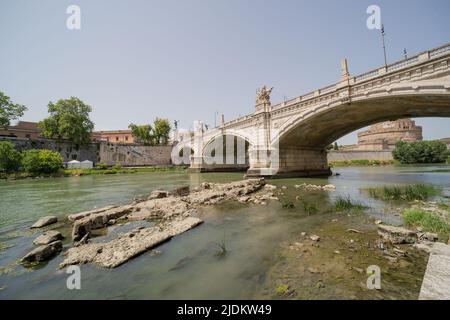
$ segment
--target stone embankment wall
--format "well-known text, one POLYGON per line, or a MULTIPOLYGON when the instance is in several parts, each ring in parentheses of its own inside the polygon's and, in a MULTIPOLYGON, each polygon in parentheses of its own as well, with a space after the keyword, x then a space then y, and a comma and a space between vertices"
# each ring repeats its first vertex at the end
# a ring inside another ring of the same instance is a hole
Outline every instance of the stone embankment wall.
POLYGON ((382 161, 382 160, 386 161, 393 160, 392 151, 360 151, 354 150, 356 151, 330 151, 328 154, 328 162, 337 161, 365 160, 378 160, 382 161))
POLYGON ((124 144, 100 143, 100 161, 109 165, 118 164, 125 166, 143 166, 166 165, 171 165, 172 163, 171 159, 172 145, 162 146, 148 146, 124 144))
POLYGON ((143 166, 172 165, 171 157, 172 145, 164 146, 147 146, 124 144, 113 144, 105 142, 98 142, 83 146, 79 146, 67 141, 57 142, 59 141, 48 139, 26 139, 10 137, 0 137, 0 141, 11 141, 17 150, 22 151, 33 149, 47 149, 53 151, 59 152, 63 158, 65 162, 76 160, 80 161, 89 160, 95 163, 101 162, 110 165, 119 164, 123 166, 143 166))
POLYGON ((94 143, 84 146, 79 146, 67 141, 63 141, 59 142, 51 139, 30 139, 10 137, 0 137, 0 141, 9 141, 15 146, 16 150, 23 151, 33 149, 47 149, 53 151, 59 152, 63 158, 65 162, 76 160, 80 161, 89 160, 95 163, 100 162, 99 153, 100 148, 98 143, 94 143))

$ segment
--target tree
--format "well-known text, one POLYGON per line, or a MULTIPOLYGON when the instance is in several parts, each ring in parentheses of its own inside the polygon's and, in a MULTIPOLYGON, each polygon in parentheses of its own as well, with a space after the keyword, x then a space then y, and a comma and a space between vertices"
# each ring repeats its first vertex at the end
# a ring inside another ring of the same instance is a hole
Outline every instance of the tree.
POLYGON ((445 143, 436 140, 434 141, 418 141, 409 143, 402 141, 397 142, 395 148, 393 152, 393 157, 397 160, 404 164, 423 163, 440 163, 445 162, 448 156, 449 152, 445 143))
POLYGON ((132 134, 136 142, 142 144, 147 145, 151 145, 153 142, 154 138, 152 132, 152 127, 150 124, 144 125, 129 124, 129 128, 130 130, 131 128, 132 134))
POLYGON ((8 141, 2 141, 4 142, 0 142, 0 171, 9 172, 15 172, 19 170, 21 163, 21 153, 15 150, 14 147, 12 143, 8 141))
POLYGON ((167 119, 161 119, 157 118, 155 119, 153 127, 154 127, 153 131, 153 135, 155 140, 157 144, 163 144, 163 145, 167 144, 167 143, 169 139, 169 134, 171 129, 171 125, 167 119))
POLYGON ((0 93, 0 127, 5 127, 9 126, 11 121, 19 118, 23 116, 24 113, 27 109, 24 105, 16 104, 11 101, 9 97, 5 95, 1 90, 0 93))
POLYGON ((63 160, 62 156, 59 153, 44 149, 33 149, 24 152, 22 162, 22 166, 25 171, 36 174, 48 174, 57 172, 61 167, 63 160))
POLYGON ((89 119, 89 114, 93 109, 76 97, 71 97, 68 99, 60 99, 55 103, 49 102, 48 109, 50 116, 39 123, 39 127, 43 136, 48 138, 60 140, 64 139, 80 145, 86 144, 91 141, 91 133, 94 127, 94 123, 89 119))

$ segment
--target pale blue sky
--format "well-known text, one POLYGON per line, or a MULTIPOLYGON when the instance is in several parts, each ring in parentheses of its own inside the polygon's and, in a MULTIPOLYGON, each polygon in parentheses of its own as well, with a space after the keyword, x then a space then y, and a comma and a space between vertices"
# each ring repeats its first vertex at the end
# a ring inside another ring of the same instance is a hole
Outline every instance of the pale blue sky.
MULTIPOLYGON (((0 0, 0 88, 15 101, 27 105, 29 109, 23 119, 36 122, 46 116, 48 102, 75 95, 93 107, 92 117, 98 130, 127 128, 129 123, 147 123, 158 117, 181 120, 180 127, 189 128, 194 120, 201 119, 210 124, 214 124, 214 111, 224 112, 226 121, 253 111, 256 88, 266 84, 275 87, 271 100, 276 103, 333 83, 339 78, 339 59, 347 57, 351 74, 357 74, 382 65, 383 57, 379 32, 368 30, 366 24, 368 4, 380 5, 387 34, 386 38, 389 63, 401 59, 404 47, 412 54, 450 42, 450 0, 425 1, 403 0, 390 1, 360 0, 331 1, 245 0, 165 0, 158 1, 44 0, 37 1, 0 0), (80 5, 82 30, 72 32, 66 28, 66 8, 71 4, 80 5)), ((424 128, 424 136, 428 139, 450 136, 450 119, 417 119, 424 128)), ((339 141, 343 143, 355 143, 355 133, 339 141)))

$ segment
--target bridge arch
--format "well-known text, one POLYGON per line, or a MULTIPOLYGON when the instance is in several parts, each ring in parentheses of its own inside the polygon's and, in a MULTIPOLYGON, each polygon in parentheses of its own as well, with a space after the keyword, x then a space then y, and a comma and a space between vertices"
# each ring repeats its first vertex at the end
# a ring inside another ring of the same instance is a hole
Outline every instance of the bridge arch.
POLYGON ((401 94, 389 94, 373 97, 367 97, 353 101, 330 106, 326 104, 320 105, 292 119, 281 128, 278 135, 272 141, 272 146, 277 147, 279 152, 279 175, 298 175, 301 171, 303 175, 313 175, 330 174, 327 161, 325 148, 333 142, 349 133, 372 124, 389 120, 414 117, 450 117, 450 93, 421 92, 419 89, 414 91, 401 94))
POLYGON ((326 105, 319 106, 313 110, 294 119, 281 128, 277 137, 274 137, 273 145, 278 145, 280 149, 287 146, 305 147, 324 148, 333 142, 351 132, 375 123, 391 120, 414 117, 450 117, 450 93, 446 95, 433 94, 400 95, 370 98, 354 102, 341 104, 336 106, 330 107, 326 105))
POLYGON ((251 140, 245 135, 238 131, 226 130, 228 131, 218 133, 209 138, 207 142, 203 146, 201 153, 205 171, 246 171, 249 167, 249 154, 248 152, 251 145, 251 140))

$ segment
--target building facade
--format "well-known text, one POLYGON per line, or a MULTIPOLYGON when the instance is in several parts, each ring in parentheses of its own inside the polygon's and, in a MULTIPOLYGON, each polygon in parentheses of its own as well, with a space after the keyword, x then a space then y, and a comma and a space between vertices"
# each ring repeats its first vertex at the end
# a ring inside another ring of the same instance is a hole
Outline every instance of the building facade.
POLYGON ((96 131, 92 133, 92 139, 93 141, 104 142, 112 143, 129 144, 133 144, 134 142, 134 138, 131 130, 113 130, 109 131, 96 131))
POLYGON ((36 139, 41 138, 40 131, 36 122, 18 121, 17 125, 9 126, 5 128, 0 127, 0 137, 8 137, 24 139, 36 139))

